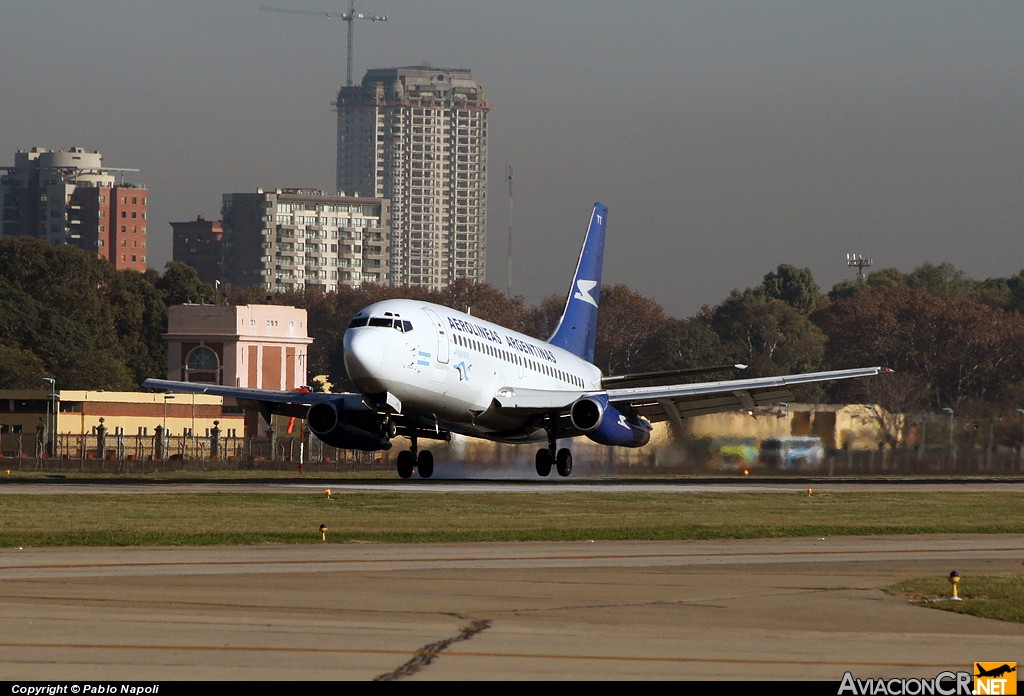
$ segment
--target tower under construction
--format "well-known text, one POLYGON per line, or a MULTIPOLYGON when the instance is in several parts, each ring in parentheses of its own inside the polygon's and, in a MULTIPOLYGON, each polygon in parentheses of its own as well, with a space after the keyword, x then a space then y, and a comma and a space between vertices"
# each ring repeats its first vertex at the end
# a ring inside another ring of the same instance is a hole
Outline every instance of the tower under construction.
POLYGON ((469 70, 416 66, 369 70, 359 85, 342 87, 338 95, 337 189, 348 195, 387 198, 391 201, 390 276, 393 284, 443 289, 460 277, 479 282, 485 281, 486 243, 487 120, 490 108, 484 90, 469 70))

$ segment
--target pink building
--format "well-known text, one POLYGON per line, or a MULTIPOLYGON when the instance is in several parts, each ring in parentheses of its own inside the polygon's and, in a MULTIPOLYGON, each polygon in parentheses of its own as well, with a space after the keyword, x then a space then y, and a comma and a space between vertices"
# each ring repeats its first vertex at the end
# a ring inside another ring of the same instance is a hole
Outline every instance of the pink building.
MULTIPOLYGON (((255 388, 286 390, 296 389, 307 384, 308 347, 314 340, 307 335, 307 311, 293 307, 272 305, 225 306, 188 304, 168 307, 168 331, 165 335, 168 348, 167 379, 255 388)), ((254 434, 266 426, 258 423, 254 412, 248 412, 246 419, 246 434, 254 434)))

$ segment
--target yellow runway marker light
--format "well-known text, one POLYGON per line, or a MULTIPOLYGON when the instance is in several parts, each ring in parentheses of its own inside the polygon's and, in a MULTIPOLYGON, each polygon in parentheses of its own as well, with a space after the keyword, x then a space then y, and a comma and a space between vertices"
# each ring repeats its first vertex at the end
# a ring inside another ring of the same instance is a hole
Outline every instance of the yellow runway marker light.
POLYGON ((950 599, 959 601, 960 599, 958 592, 958 586, 960 582, 960 577, 957 571, 952 571, 949 576, 949 580, 951 584, 951 595, 950 599))
POLYGON ((319 528, 320 533, 321 535, 322 541, 326 541, 326 535, 327 527, 325 524, 321 524, 319 528))
POLYGON ((332 489, 328 488, 326 489, 325 490, 325 496, 327 499, 331 499, 331 490, 332 489))

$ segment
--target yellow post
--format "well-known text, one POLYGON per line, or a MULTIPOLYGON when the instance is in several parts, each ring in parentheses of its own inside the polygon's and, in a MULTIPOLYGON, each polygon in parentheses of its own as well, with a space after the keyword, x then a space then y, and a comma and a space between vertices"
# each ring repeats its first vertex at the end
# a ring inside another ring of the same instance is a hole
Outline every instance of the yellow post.
POLYGON ((325 524, 321 524, 319 528, 320 534, 321 532, 322 541, 326 542, 326 535, 327 527, 325 524))
POLYGON ((328 499, 332 498, 331 497, 331 490, 332 489, 329 488, 325 489, 325 497, 328 499))
POLYGON ((951 586, 952 595, 950 599, 959 601, 960 599, 958 592, 958 585, 960 581, 959 574, 955 571, 951 571, 949 578, 951 586))

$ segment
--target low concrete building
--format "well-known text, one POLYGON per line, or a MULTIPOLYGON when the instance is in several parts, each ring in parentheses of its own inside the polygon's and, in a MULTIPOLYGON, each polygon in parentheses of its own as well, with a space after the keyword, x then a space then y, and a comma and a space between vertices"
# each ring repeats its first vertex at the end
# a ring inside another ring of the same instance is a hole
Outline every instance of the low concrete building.
POLYGON ((223 441, 242 437, 244 425, 242 410, 218 396, 77 390, 1 390, 0 395, 0 455, 6 458, 52 456, 70 458, 88 458, 108 455, 112 458, 172 457, 175 453, 209 457, 214 449, 211 445, 215 436, 223 441), (163 434, 163 443, 156 444, 163 434))

